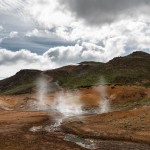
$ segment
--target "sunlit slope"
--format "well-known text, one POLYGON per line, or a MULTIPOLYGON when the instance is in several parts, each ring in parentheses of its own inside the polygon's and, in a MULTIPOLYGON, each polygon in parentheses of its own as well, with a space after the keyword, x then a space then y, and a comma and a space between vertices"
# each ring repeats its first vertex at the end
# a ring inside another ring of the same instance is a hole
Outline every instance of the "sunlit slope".
POLYGON ((142 52, 137 52, 125 57, 121 57, 115 58, 109 62, 107 63, 87 62, 80 63, 80 65, 76 66, 68 66, 54 70, 46 71, 45 73, 53 76, 55 80, 58 80, 60 85, 64 87, 68 87, 75 88, 85 86, 90 86, 99 84, 101 77, 105 78, 106 82, 106 84, 116 84, 127 85, 125 84, 134 85, 139 85, 150 86, 150 54, 149 54, 142 52))
POLYGON ((29 93, 33 91, 33 89, 36 85, 36 79, 40 76, 41 72, 42 71, 34 70, 22 70, 20 71, 13 76, 4 80, 0 81, 0 92, 3 94, 20 94, 29 93))
POLYGON ((78 65, 72 66, 66 66, 58 69, 52 70, 50 70, 43 72, 36 70, 23 70, 19 72, 15 75, 14 76, 4 80, 0 81, 0 92, 4 94, 19 94, 33 92, 33 90, 35 86, 36 80, 39 76, 43 76, 43 75, 47 78, 49 82, 57 82, 61 87, 66 88, 76 88, 89 86, 98 85, 101 78, 101 77, 105 78, 106 82, 106 84, 129 85, 137 85, 150 87, 150 54, 148 54, 144 52, 134 52, 128 56, 115 58, 107 63, 91 62, 83 62, 78 65))

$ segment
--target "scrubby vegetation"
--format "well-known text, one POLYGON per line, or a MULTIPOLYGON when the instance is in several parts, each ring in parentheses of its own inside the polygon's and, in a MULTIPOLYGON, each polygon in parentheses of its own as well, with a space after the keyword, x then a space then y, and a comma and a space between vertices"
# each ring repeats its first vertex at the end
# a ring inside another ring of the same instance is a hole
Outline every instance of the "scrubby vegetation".
POLYGON ((150 86, 150 55, 146 53, 142 52, 136 52, 128 56, 116 58, 107 63, 87 62, 80 63, 79 66, 68 66, 58 69, 50 71, 45 72, 46 74, 51 75, 55 78, 54 79, 59 81, 59 83, 62 87, 71 88, 76 88, 80 87, 89 86, 100 84, 100 78, 103 77, 105 78, 106 82, 105 84, 109 84, 128 85, 139 85, 150 86))
POLYGON ((42 72, 37 70, 23 70, 19 72, 14 76, 9 78, 2 81, 0 81, 0 91, 1 93, 12 94, 20 94, 28 92, 32 92, 32 90, 35 86, 35 82, 38 77, 42 74, 53 79, 52 82, 56 82, 57 81, 61 87, 66 88, 75 88, 86 87, 101 84, 100 81, 101 77, 104 77, 106 81, 105 84, 110 85, 110 84, 117 85, 137 85, 141 86, 150 87, 150 54, 148 54, 144 52, 134 52, 134 53, 128 56, 115 58, 107 63, 91 62, 83 62, 78 65, 73 66, 68 66, 53 70, 50 70, 42 72))

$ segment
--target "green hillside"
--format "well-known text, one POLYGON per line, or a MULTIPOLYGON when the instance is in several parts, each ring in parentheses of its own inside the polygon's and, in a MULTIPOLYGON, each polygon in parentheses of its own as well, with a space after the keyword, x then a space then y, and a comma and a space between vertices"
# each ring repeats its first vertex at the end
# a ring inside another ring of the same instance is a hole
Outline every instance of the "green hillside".
POLYGON ((101 78, 105 78, 105 84, 129 85, 150 86, 150 54, 148 54, 144 52, 136 52, 124 57, 119 57, 115 58, 107 63, 91 62, 83 62, 77 65, 67 66, 57 69, 45 71, 44 72, 36 70, 22 70, 12 77, 9 78, 4 80, 0 81, 0 93, 5 94, 20 94, 32 92, 35 86, 36 79, 41 76, 45 76, 49 78, 52 78, 51 82, 57 82, 61 87, 66 88, 77 88, 90 86, 97 85, 101 84, 101 78))

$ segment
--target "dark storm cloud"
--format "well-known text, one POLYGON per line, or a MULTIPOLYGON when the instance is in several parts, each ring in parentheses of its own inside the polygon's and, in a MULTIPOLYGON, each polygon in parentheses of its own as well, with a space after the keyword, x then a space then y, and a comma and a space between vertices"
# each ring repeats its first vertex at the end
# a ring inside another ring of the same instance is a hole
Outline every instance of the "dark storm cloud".
POLYGON ((66 5, 76 16, 78 19, 78 17, 84 19, 85 19, 85 21, 91 24, 97 24, 110 23, 117 19, 119 19, 122 15, 127 16, 131 15, 131 16, 143 13, 149 13, 150 11, 149 12, 150 1, 148 0, 60 0, 61 3, 66 5))

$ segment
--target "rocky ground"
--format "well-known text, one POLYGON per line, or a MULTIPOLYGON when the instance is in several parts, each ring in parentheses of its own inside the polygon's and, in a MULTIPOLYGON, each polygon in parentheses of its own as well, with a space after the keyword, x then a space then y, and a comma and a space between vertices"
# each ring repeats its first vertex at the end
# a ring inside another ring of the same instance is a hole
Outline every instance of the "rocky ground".
POLYGON ((67 131, 71 131, 69 132, 80 136, 85 138, 100 139, 109 140, 107 139, 114 140, 129 141, 150 144, 150 106, 145 106, 140 108, 134 109, 127 111, 121 111, 108 113, 100 115, 81 116, 76 118, 72 118, 65 120, 62 126, 67 131))
MULTIPOLYGON (((79 150, 86 149, 109 150, 150 150, 150 100, 149 102, 150 95, 150 89, 142 87, 110 86, 107 89, 107 98, 109 99, 111 106, 111 112, 99 115, 98 114, 84 115, 77 116, 73 117, 65 118, 60 126, 54 126, 56 120, 62 116, 56 112, 46 111, 41 111, 35 110, 36 95, 32 94, 28 95, 4 96, 0 96, 0 150, 55 150, 53 149, 62 150, 79 150)), ((99 96, 98 86, 92 88, 80 89, 81 97, 82 100, 85 105, 85 108, 93 107, 97 105, 99 96)), ((46 105, 50 105, 53 100, 54 93, 48 96, 50 101, 46 105)))
POLYGON ((49 114, 46 112, 1 112, 0 115, 0 149, 3 150, 46 150, 51 149, 51 150, 55 149, 62 150, 62 149, 67 150, 74 149, 78 150, 82 149, 82 148, 72 143, 63 140, 63 136, 65 136, 61 133, 59 134, 57 133, 56 135, 48 132, 41 131, 36 133, 29 130, 34 126, 41 125, 45 124, 50 125, 50 115, 54 116, 56 114, 49 114))

